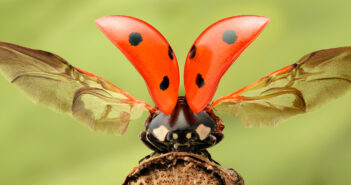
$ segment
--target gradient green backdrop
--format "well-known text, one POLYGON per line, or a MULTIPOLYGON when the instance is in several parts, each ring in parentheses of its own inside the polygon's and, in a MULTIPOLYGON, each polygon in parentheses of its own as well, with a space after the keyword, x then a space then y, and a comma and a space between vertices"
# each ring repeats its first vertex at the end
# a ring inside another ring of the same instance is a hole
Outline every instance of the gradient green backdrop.
MULTIPOLYGON (((320 1, 294 0, 295 1, 227 0, 223 1, 189 0, 126 0, 72 1, 44 0, 0 0, 0 40, 56 53, 74 65, 102 76, 133 95, 152 104, 143 79, 125 58, 105 37, 94 24, 94 19, 108 15, 129 15, 142 19, 155 26, 170 42, 177 56, 182 74, 186 55, 195 39, 207 26, 220 19, 234 15, 251 14, 266 16, 271 18, 271 22, 259 37, 241 56, 223 78, 216 93, 216 97, 222 96, 234 91, 275 70, 297 61, 301 56, 315 50, 340 46, 351 45, 351 0, 320 1)), ((151 152, 138 139, 138 133, 144 129, 143 124, 146 114, 139 120, 131 123, 125 136, 119 137, 91 131, 71 118, 51 111, 43 107, 35 105, 0 76, 0 185, 113 185, 120 184, 132 167, 137 165, 138 160, 151 152)), ((222 115, 226 127, 224 131, 225 137, 221 143, 210 149, 213 157, 225 167, 232 167, 242 175, 248 185, 340 185, 351 184, 351 92, 349 94, 309 114, 298 116, 284 122, 275 128, 246 129, 241 126, 238 118, 222 115)), ((181 83, 180 94, 184 94, 184 87, 181 83)))

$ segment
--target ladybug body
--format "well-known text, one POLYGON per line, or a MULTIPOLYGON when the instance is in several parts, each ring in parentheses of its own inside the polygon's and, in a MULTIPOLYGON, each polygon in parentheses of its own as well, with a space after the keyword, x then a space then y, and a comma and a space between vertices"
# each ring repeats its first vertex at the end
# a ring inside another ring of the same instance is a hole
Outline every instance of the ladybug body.
POLYGON ((126 132, 129 122, 140 117, 145 110, 151 113, 145 123, 146 130, 140 134, 141 140, 156 153, 177 152, 189 152, 203 154, 210 158, 209 154, 206 149, 220 142, 223 138, 222 131, 224 127, 221 120, 213 113, 225 113, 235 116, 239 116, 243 125, 247 127, 275 126, 278 122, 296 115, 308 112, 321 105, 329 100, 344 94, 351 88, 351 47, 342 47, 316 51, 306 55, 296 62, 273 72, 249 85, 230 94, 212 101, 222 76, 243 51, 253 42, 268 24, 269 19, 261 16, 247 15, 230 17, 219 21, 211 25, 199 36, 191 47, 186 59, 184 67, 184 79, 185 97, 178 94, 180 77, 177 59, 169 43, 156 29, 146 22, 132 17, 116 15, 104 17, 97 19, 96 24, 107 37, 126 57, 130 61, 143 77, 155 107, 134 97, 101 77, 73 66, 62 58, 52 53, 40 50, 36 50, 9 43, 0 42, 0 73, 35 102, 46 106, 56 111, 68 114, 93 129, 108 132, 117 135, 122 135, 126 132))
POLYGON ((221 120, 210 111, 204 110, 198 113, 195 113, 190 109, 185 97, 178 97, 177 103, 172 113, 167 115, 162 112, 156 112, 150 115, 145 124, 146 126, 146 131, 143 131, 140 135, 141 140, 151 149, 158 153, 175 152, 180 151, 185 152, 202 153, 207 154, 206 148, 210 147, 220 142, 223 137, 221 120))

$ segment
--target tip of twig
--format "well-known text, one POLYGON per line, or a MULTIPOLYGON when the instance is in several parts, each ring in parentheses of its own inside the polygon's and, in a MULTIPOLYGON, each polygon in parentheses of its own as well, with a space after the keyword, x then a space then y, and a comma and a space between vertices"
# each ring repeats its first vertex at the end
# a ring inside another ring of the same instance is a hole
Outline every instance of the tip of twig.
POLYGON ((244 181, 238 173, 232 169, 223 168, 204 157, 196 154, 183 152, 172 152, 153 157, 142 162, 129 173, 124 182, 123 185, 132 185, 136 184, 140 185, 163 184, 187 185, 196 184, 213 184, 236 185, 244 185, 244 181))

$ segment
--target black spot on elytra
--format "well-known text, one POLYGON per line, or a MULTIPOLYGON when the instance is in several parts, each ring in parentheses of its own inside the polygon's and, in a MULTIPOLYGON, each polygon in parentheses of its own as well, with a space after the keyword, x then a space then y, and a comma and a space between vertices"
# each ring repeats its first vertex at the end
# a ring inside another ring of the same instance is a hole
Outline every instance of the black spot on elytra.
POLYGON ((164 90, 168 89, 169 85, 169 78, 166 76, 164 76, 162 82, 160 84, 160 89, 164 91, 164 90))
POLYGON ((131 32, 129 35, 129 42, 132 46, 136 46, 143 40, 141 34, 137 32, 131 32))
POLYGON ((202 88, 205 84, 204 80, 201 74, 199 72, 196 77, 196 81, 195 81, 197 86, 200 88, 202 88))
POLYGON ((196 53, 196 47, 197 46, 193 45, 189 53, 189 58, 192 59, 195 57, 196 53))
POLYGON ((237 35, 235 31, 233 30, 229 30, 225 31, 222 35, 222 40, 228 44, 233 44, 237 39, 237 35))
POLYGON ((173 60, 174 56, 173 58, 173 51, 170 45, 168 49, 168 54, 170 59, 173 60))

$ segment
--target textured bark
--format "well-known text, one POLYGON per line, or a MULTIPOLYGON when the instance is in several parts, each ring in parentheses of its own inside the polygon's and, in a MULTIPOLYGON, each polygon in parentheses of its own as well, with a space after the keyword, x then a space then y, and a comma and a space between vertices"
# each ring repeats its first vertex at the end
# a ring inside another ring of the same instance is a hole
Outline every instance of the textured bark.
POLYGON ((232 169, 223 168, 220 166, 199 155, 190 153, 180 152, 170 152, 145 160, 132 170, 126 178, 123 185, 153 185, 164 184, 187 185, 203 185, 211 184, 236 185, 244 185, 244 181, 238 173, 232 169))

